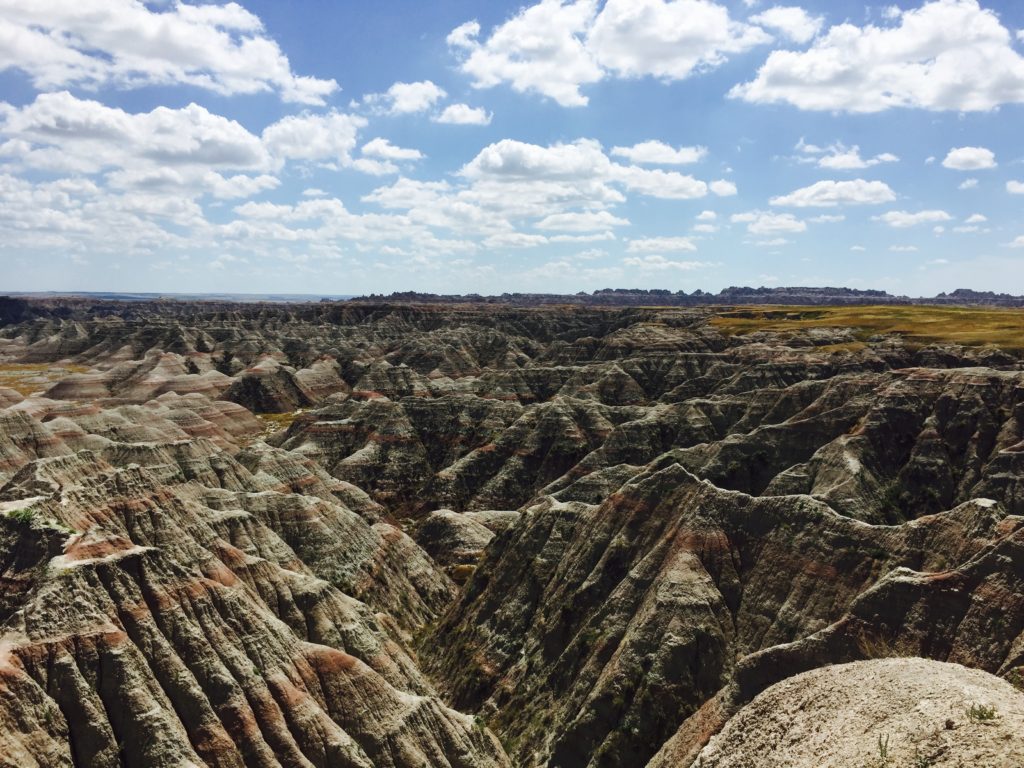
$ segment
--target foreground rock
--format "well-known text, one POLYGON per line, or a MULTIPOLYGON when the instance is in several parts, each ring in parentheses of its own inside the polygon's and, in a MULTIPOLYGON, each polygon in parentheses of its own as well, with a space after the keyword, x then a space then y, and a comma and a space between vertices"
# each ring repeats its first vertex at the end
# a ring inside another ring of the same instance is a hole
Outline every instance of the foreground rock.
POLYGON ((1004 681, 986 673, 951 664, 906 657, 825 667, 793 677, 766 690, 740 711, 700 753, 693 765, 703 768, 844 768, 851 766, 929 766, 940 768, 981 765, 1002 768, 1024 765, 1024 695, 1004 681))

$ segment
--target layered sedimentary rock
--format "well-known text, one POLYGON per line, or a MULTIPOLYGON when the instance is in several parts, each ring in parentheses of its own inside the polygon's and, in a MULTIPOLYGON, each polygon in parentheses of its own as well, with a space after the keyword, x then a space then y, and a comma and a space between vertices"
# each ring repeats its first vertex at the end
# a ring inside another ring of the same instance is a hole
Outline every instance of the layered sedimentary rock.
MULTIPOLYGON (((958 663, 1024 686, 1024 369, 1017 349, 918 342, 850 327, 724 333, 711 309, 334 304, 277 306, 46 302, 12 313, 0 331, 0 754, 12 765, 298 765, 603 767, 745 764, 735 735, 773 726, 759 696, 792 698, 792 676, 884 656, 916 657, 958 663)), ((837 674, 828 685, 856 694, 856 679, 837 674)), ((856 749, 827 759, 861 759, 856 749)))

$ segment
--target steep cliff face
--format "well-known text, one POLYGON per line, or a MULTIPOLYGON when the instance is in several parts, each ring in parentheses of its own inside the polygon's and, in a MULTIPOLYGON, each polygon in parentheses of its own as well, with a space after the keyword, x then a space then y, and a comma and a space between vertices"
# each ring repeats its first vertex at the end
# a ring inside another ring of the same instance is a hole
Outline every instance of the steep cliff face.
MULTIPOLYGON (((1024 676, 1024 372, 1016 350, 921 342, 844 327, 724 333, 713 310, 351 305, 189 307, 170 303, 23 311, 0 331, 0 765, 544 766, 561 768, 746 764, 735 740, 774 721, 762 701, 800 702, 794 675, 883 656, 920 657, 965 665, 1013 682, 1024 676)), ((839 675, 822 684, 848 690, 854 707, 856 676, 839 675)), ((855 749, 826 759, 861 759, 855 749)))

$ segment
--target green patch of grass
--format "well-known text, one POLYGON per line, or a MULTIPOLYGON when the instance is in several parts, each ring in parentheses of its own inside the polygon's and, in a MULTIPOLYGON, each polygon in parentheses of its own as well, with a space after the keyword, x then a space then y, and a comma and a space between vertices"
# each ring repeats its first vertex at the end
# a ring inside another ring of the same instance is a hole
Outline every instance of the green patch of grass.
MULTIPOLYGON (((722 334, 739 336, 758 331, 793 333, 815 328, 850 328, 858 342, 863 343, 873 335, 896 334, 916 344, 947 343, 975 346, 990 344, 1005 350, 1024 350, 1024 310, 963 307, 907 306, 775 307, 765 306, 719 312, 708 322, 722 334)), ((854 349, 852 343, 819 347, 819 350, 829 350, 831 346, 854 349)))
POLYGON ((21 522, 30 524, 33 520, 35 516, 35 512, 30 508, 20 508, 7 513, 7 517, 21 522))
POLYGON ((998 718, 997 709, 993 706, 987 706, 975 703, 971 705, 966 714, 969 720, 974 723, 990 724, 998 718))

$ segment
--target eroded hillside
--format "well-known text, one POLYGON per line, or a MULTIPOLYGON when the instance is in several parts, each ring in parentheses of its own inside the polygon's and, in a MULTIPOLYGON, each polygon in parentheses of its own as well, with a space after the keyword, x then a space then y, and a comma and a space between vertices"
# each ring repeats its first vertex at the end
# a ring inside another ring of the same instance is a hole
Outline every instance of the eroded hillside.
POLYGON ((688 766, 737 710, 744 714, 704 757, 731 766, 722 750, 757 711, 743 706, 776 683, 827 665, 886 656, 916 656, 961 664, 1024 686, 1024 377, 1017 311, 853 308, 765 309, 422 306, 373 304, 259 305, 50 301, 8 305, 0 332, 0 765, 525 766, 567 768, 688 766))

